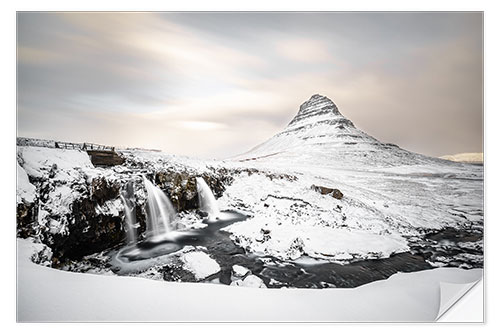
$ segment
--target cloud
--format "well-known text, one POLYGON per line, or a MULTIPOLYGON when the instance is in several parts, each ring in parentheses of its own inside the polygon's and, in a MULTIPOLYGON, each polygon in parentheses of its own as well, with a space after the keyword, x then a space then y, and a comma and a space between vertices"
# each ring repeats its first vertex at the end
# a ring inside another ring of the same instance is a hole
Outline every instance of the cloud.
POLYGON ((294 61, 310 63, 326 63, 336 61, 325 42, 308 38, 300 38, 286 39, 278 41, 276 45, 276 51, 282 56, 290 59, 294 61))
POLYGON ((208 131, 219 130, 226 127, 226 125, 220 123, 205 121, 180 121, 179 123, 178 121, 178 126, 184 129, 195 131, 208 131))
POLYGON ((258 144, 283 128, 297 112, 300 104, 314 93, 326 94, 337 103, 341 111, 359 127, 383 141, 394 142, 406 148, 436 156, 463 151, 482 150, 482 18, 480 14, 371 13, 120 13, 18 13, 18 135, 97 142, 109 144, 160 148, 171 153, 222 157, 237 154, 258 144))

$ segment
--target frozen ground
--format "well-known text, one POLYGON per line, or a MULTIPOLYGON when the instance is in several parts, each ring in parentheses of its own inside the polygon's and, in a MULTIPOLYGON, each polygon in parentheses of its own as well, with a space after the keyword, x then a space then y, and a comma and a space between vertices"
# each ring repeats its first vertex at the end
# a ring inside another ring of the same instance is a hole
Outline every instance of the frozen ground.
POLYGON ((18 252, 17 319, 22 322, 39 321, 290 321, 294 322, 313 321, 434 321, 445 309, 440 306, 448 304, 456 294, 449 295, 447 299, 441 299, 442 292, 440 284, 444 282, 466 286, 482 278, 482 269, 465 270, 454 268, 442 268, 414 273, 397 273, 387 280, 371 283, 358 288, 317 290, 299 289, 267 289, 241 288, 205 283, 183 283, 156 281, 138 278, 73 273, 56 270, 32 263, 31 257, 43 249, 43 245, 33 243, 29 240, 18 239, 18 252))
POLYGON ((253 167, 273 170, 297 176, 297 181, 272 180, 260 175, 241 176, 229 187, 220 200, 222 207, 240 209, 252 213, 255 218, 233 225, 227 229, 247 248, 253 251, 273 254, 286 252, 287 248, 298 236, 299 242, 304 243, 304 253, 313 257, 327 257, 340 260, 351 257, 366 258, 386 257, 391 254, 409 250, 406 238, 418 235, 422 230, 439 229, 447 227, 476 230, 482 233, 483 210, 482 203, 483 195, 482 168, 473 166, 447 166, 432 169, 425 165, 385 168, 367 171, 335 169, 325 165, 302 165, 294 163, 285 167, 274 161, 255 161, 253 167), (340 189, 344 195, 342 201, 310 190, 312 184, 340 189), (268 230, 269 237, 263 240, 257 236, 263 230, 268 230), (343 240, 350 244, 347 248, 343 240), (369 244, 372 248, 363 248, 369 244))

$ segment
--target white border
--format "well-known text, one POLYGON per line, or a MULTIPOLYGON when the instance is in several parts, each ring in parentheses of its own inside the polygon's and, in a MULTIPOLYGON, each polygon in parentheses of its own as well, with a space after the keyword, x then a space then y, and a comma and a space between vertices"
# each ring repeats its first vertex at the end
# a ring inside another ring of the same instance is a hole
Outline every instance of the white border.
MULTIPOLYGON (((117 2, 98 0, 76 1, 52 0, 41 1, 31 0, 2 2, 0 14, 2 50, 1 90, 2 94, 2 151, 4 159, 2 164, 2 196, 0 201, 2 205, 4 218, 2 230, 4 234, 2 245, 2 307, 0 311, 3 326, 13 325, 7 329, 61 331, 71 329, 102 329, 107 331, 117 329, 135 331, 145 329, 157 330, 161 328, 151 326, 144 328, 133 325, 121 325, 114 327, 104 324, 79 325, 59 324, 37 325, 15 324, 15 237, 14 208, 15 168, 13 160, 15 155, 16 88, 15 83, 16 65, 15 52, 16 38, 15 33, 16 11, 56 10, 61 11, 102 11, 107 10, 130 11, 179 11, 183 10, 210 11, 235 10, 268 11, 274 10, 285 11, 435 11, 485 11, 485 130, 485 221, 486 269, 485 288, 488 296, 485 310, 487 325, 483 326, 457 325, 387 325, 351 325, 341 324, 335 328, 344 330, 350 328, 388 332, 392 330, 418 331, 432 329, 453 329, 453 331, 474 330, 482 328, 492 329, 493 325, 497 326, 498 308, 493 306, 493 302, 498 292, 498 281, 494 281, 493 276, 498 276, 498 266, 494 264, 499 235, 497 206, 498 192, 498 158, 495 154, 500 143, 498 136, 498 113, 500 109, 498 101, 499 78, 498 63, 500 56, 498 49, 499 16, 497 1, 441 1, 431 0, 409 1, 385 0, 373 1, 367 0, 336 2, 312 0, 304 1, 295 0, 279 3, 278 1, 258 0, 241 2, 225 0, 168 2, 149 0, 134 1, 124 0, 117 2)), ((323 324, 312 325, 247 325, 243 327, 234 324, 222 325, 194 324, 189 327, 205 332, 225 330, 236 331, 261 330, 263 326, 273 329, 283 328, 289 331, 311 329, 331 332, 333 327, 323 324)), ((171 330, 183 330, 188 329, 187 325, 174 324, 171 330)))

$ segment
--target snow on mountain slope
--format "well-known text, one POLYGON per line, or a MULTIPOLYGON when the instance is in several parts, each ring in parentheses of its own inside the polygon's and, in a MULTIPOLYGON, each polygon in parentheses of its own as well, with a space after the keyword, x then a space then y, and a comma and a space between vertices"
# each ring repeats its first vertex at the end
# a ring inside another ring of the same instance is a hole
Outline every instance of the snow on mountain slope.
POLYGON ((352 122, 341 114, 333 101, 326 97, 314 94, 310 99, 301 105, 298 113, 283 131, 245 153, 234 158, 240 161, 265 160, 273 160, 273 164, 282 161, 312 164, 325 164, 332 167, 366 169, 373 167, 424 164, 446 165, 448 162, 407 151, 393 144, 381 142, 371 136, 356 128, 352 122))
POLYGON ((232 163, 262 170, 285 173, 296 177, 295 182, 270 180, 263 177, 257 180, 255 175, 240 178, 229 187, 220 201, 225 207, 238 208, 244 204, 244 209, 254 214, 255 218, 230 226, 227 230, 233 233, 233 237, 251 251, 276 255, 286 253, 289 258, 298 255, 293 250, 299 247, 301 253, 314 257, 326 257, 341 261, 345 258, 385 257, 391 254, 407 250, 406 243, 399 240, 401 236, 410 239, 425 230, 440 229, 445 227, 474 229, 481 233, 483 221, 483 170, 480 166, 455 163, 410 152, 391 144, 382 143, 355 127, 351 121, 342 116, 335 104, 326 97, 315 95, 300 106, 299 112, 283 131, 248 152, 233 159, 232 163), (348 239, 356 233, 356 242, 351 242, 350 247, 322 247, 319 252, 314 245, 325 240, 338 243, 337 229, 347 231, 341 238, 348 239), (312 184, 340 189, 345 196, 341 200, 319 195, 311 189, 312 184), (384 248, 375 246, 377 237, 392 245, 384 248), (361 246, 366 241, 373 245, 371 253, 361 246), (246 237, 249 234, 257 235, 266 229, 267 237, 246 237))

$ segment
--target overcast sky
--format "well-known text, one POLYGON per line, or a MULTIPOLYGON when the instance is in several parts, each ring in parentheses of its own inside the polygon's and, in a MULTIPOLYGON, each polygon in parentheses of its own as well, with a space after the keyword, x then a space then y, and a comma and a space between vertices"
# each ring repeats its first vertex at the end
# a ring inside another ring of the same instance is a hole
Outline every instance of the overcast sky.
POLYGON ((381 141, 395 143, 406 149, 433 156, 466 152, 482 152, 482 51, 482 13, 18 13, 17 45, 18 65, 18 136, 34 137, 79 142, 86 141, 120 146, 158 148, 170 153, 208 157, 227 157, 246 151, 283 129, 297 112, 300 104, 316 93, 328 96, 336 103, 340 111, 358 127, 381 141))

